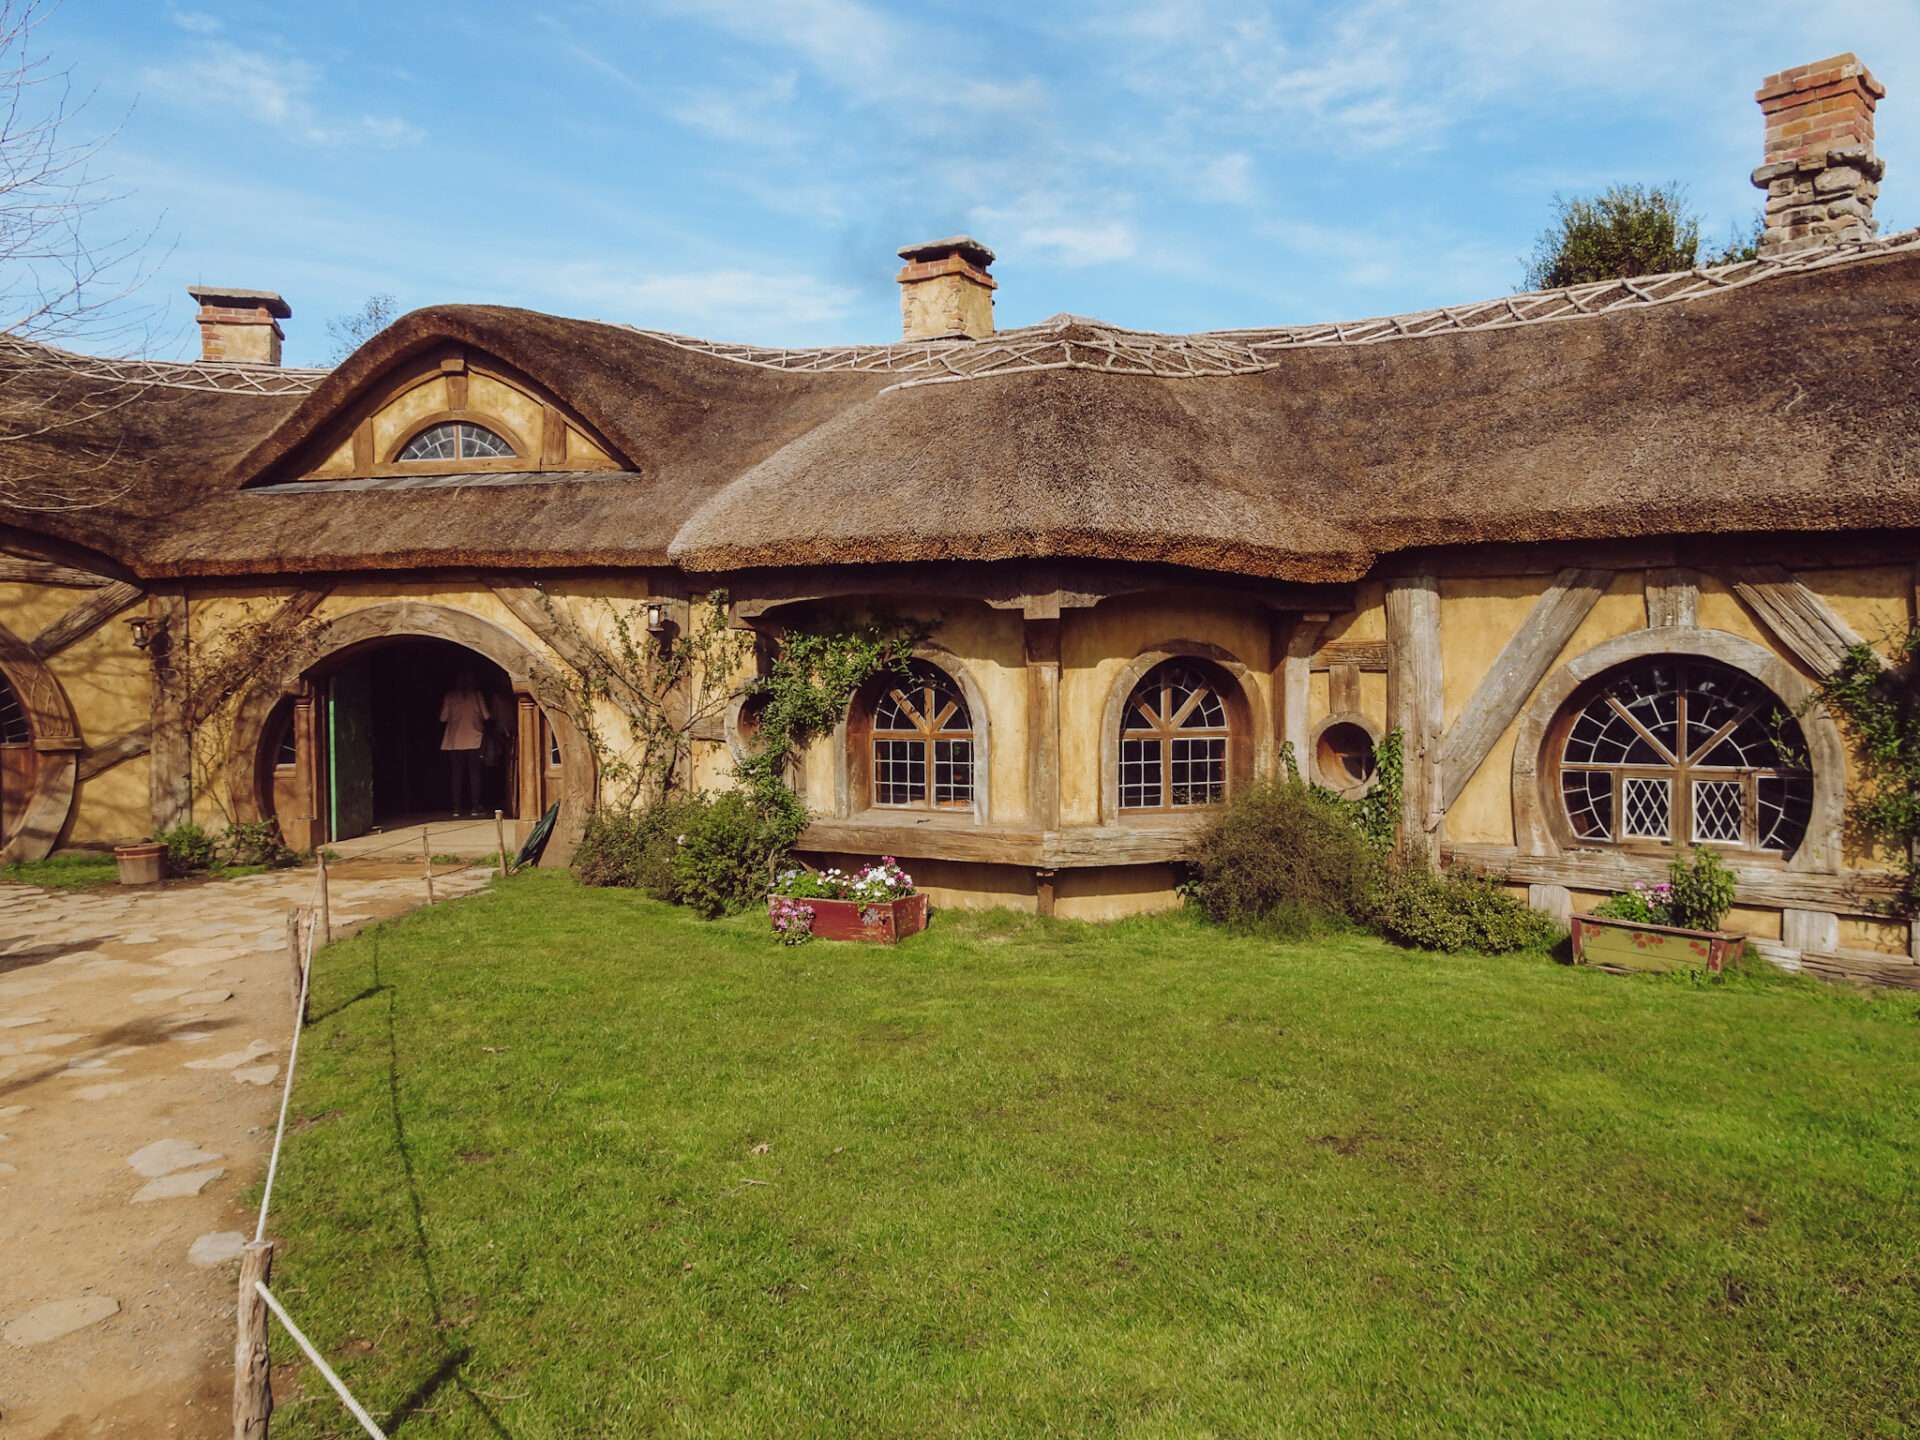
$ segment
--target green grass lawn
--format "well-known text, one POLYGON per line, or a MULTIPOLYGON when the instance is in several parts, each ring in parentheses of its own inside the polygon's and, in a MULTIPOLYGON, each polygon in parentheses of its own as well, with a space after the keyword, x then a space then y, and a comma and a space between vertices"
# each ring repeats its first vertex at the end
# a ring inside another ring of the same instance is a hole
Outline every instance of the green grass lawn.
POLYGON ((46 888, 84 890, 118 883, 118 865, 113 854, 72 852, 27 862, 16 862, 0 867, 0 882, 24 884, 46 888))
MULTIPOLYGON (((1859 995, 1780 978, 1619 978, 1529 958, 1426 957, 1358 937, 1290 946, 1231 938, 1179 915, 1102 927, 953 913, 901 948, 770 945, 757 919, 708 924, 627 893, 578 889, 565 874, 529 873, 478 897, 378 927, 321 957, 274 1220, 277 1292, 374 1413, 405 1436, 760 1435, 1897 1435, 1920 1425, 1920 999, 1859 995)), ((358 1433, 311 1371, 283 1378, 275 1437, 358 1433)))

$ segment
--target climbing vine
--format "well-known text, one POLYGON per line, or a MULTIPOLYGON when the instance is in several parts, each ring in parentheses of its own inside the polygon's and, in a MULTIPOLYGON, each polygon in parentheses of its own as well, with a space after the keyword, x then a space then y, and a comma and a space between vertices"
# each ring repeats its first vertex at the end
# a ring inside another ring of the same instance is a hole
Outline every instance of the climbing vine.
POLYGON ((1847 807, 1846 824, 1861 849, 1879 847, 1895 856, 1900 882, 1891 910, 1902 917, 1920 916, 1920 688, 1920 628, 1911 628, 1893 639, 1889 664, 1864 642, 1851 647, 1839 665, 1819 682, 1815 703, 1825 704, 1838 718, 1855 746, 1861 773, 1847 807))
MULTIPOLYGON (((1399 729, 1388 732, 1375 746, 1375 784, 1362 796, 1350 799, 1314 782, 1308 787, 1331 803, 1378 854, 1393 851, 1398 833, 1404 782, 1404 735, 1399 729)), ((1304 783, 1299 761, 1291 741, 1281 743, 1280 754, 1283 770, 1290 784, 1304 783)))
POLYGON ((767 673, 754 684, 751 698, 759 721, 752 754, 738 764, 737 773, 768 825, 770 843, 778 857, 791 848, 808 821, 806 806, 788 782, 795 759, 816 739, 832 731, 860 687, 883 670, 906 671, 916 647, 931 633, 927 623, 880 615, 861 622, 834 628, 793 629, 785 634, 767 673))

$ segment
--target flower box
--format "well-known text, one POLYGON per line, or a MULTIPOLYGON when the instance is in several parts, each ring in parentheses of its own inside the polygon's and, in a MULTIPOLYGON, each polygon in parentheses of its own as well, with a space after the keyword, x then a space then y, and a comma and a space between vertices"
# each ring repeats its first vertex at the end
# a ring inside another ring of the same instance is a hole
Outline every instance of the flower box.
POLYGON ((118 883, 127 886, 139 886, 159 884, 165 879, 165 849, 158 843, 146 842, 137 844, 116 846, 114 852, 118 867, 118 883))
POLYGON ((1616 972, 1668 972, 1703 969, 1719 974, 1728 963, 1740 959, 1745 937, 1727 932, 1695 930, 1586 915, 1574 915, 1571 922, 1574 963, 1589 964, 1616 972))
POLYGON ((805 906, 813 912, 811 936, 817 939, 865 941, 891 945, 906 936, 918 933, 926 928, 928 913, 927 896, 917 893, 889 901, 864 902, 813 897, 798 900, 769 897, 769 916, 775 917, 778 905, 805 906))

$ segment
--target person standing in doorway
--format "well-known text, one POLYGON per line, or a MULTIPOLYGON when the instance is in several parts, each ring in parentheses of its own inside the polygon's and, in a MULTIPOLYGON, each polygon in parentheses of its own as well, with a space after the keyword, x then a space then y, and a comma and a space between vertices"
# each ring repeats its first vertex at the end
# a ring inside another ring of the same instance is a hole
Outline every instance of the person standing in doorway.
POLYGON ((490 708, 487 700, 477 687, 472 669, 463 668, 458 675, 454 686, 443 698, 439 714, 444 726, 441 748, 450 761, 453 811, 456 816, 468 813, 478 814, 481 801, 482 747, 490 708))

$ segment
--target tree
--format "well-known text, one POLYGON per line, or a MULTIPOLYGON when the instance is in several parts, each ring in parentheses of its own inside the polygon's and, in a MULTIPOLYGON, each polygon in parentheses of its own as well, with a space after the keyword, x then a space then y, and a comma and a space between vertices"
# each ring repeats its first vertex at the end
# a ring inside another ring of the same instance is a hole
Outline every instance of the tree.
POLYGON ((1528 289, 1553 289, 1585 283, 1689 269, 1695 266, 1699 243, 1700 221, 1687 205, 1684 189, 1675 182, 1664 186, 1614 185, 1595 198, 1554 196, 1554 221, 1538 238, 1532 260, 1526 264, 1525 282, 1528 289))
POLYGON ((329 364, 337 366, 374 335, 391 323, 397 313, 397 300, 390 293, 377 293, 370 296, 357 311, 335 317, 327 322, 327 329, 331 342, 329 364))
POLYGON ((1760 241, 1765 229, 1764 213, 1756 209, 1744 225, 1737 222, 1729 226, 1727 242, 1718 253, 1705 261, 1709 265, 1721 265, 1752 261, 1758 258, 1760 241))
POLYGON ((150 312, 130 301, 152 272, 146 260, 153 232, 101 233, 103 214, 119 199, 93 167, 116 132, 77 141, 70 131, 85 111, 85 98, 76 101, 71 73, 53 68, 33 40, 46 0, 0 0, 0 454, 0 506, 26 510, 66 510, 105 504, 124 489, 110 473, 118 449, 96 424, 149 389, 135 371, 120 371, 107 361, 94 366, 43 346, 82 340, 126 350, 143 348, 150 312))

